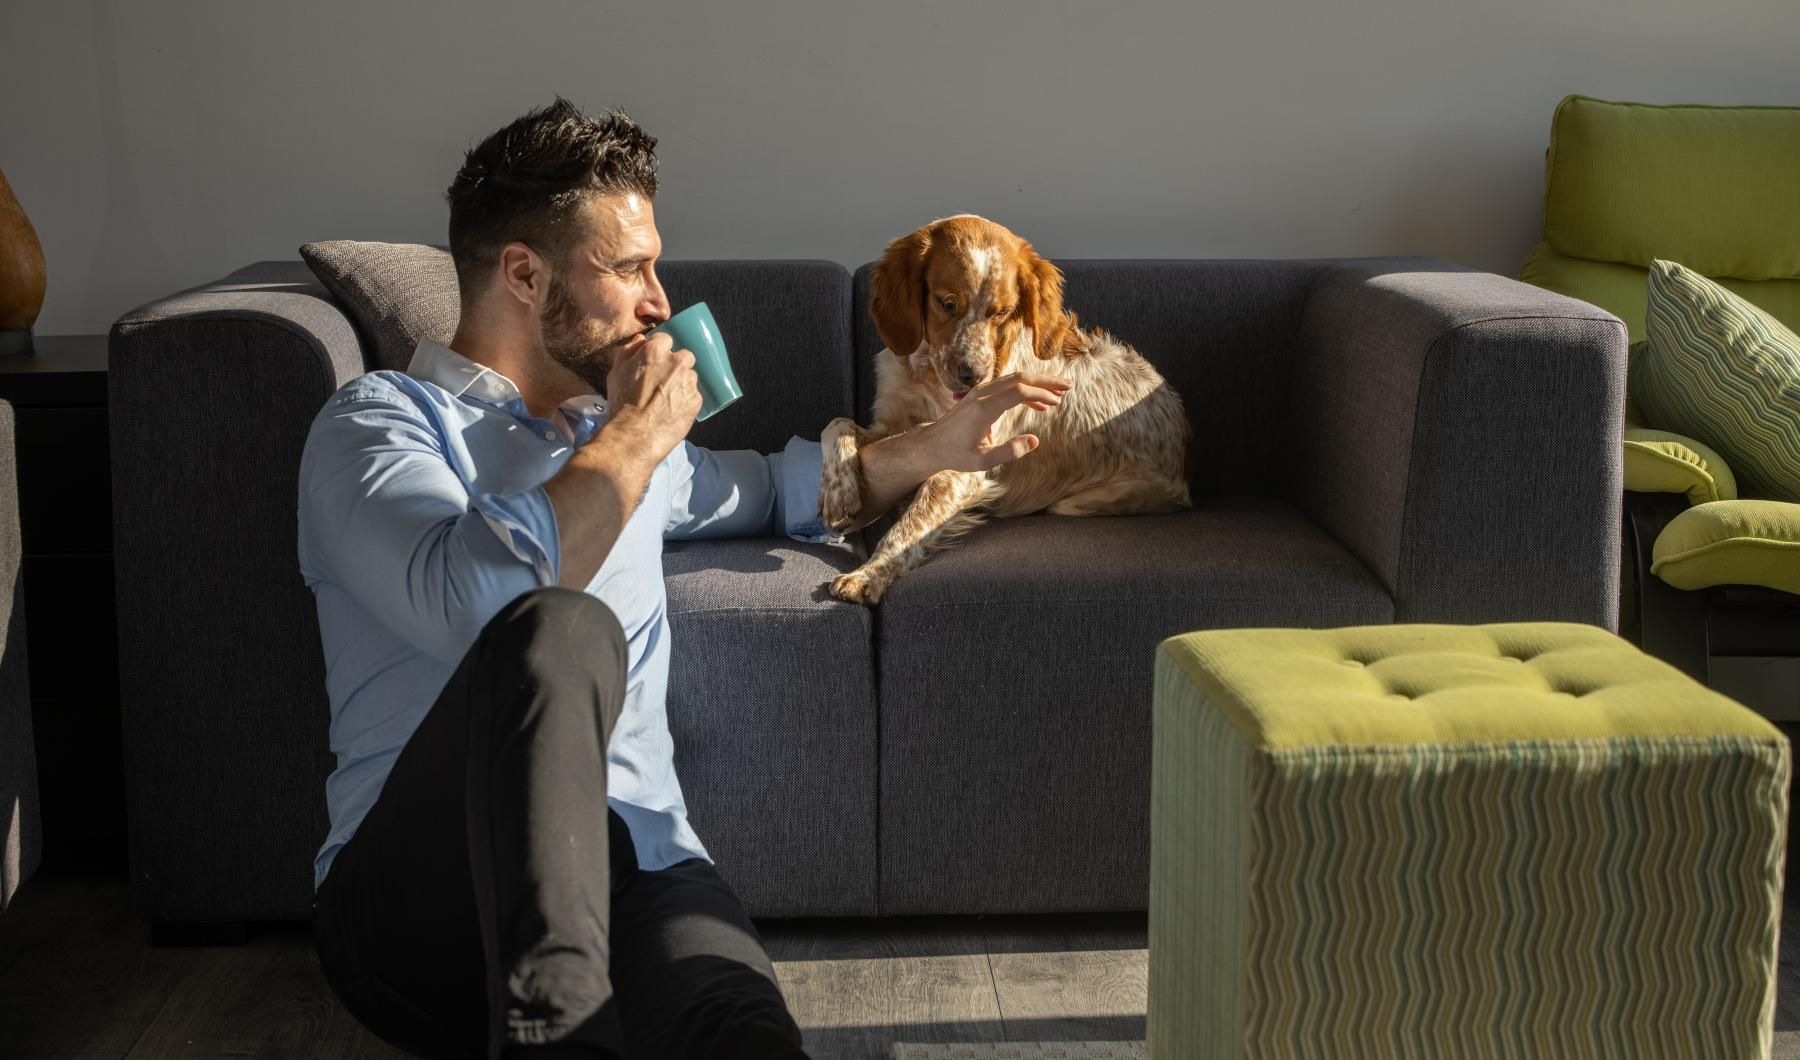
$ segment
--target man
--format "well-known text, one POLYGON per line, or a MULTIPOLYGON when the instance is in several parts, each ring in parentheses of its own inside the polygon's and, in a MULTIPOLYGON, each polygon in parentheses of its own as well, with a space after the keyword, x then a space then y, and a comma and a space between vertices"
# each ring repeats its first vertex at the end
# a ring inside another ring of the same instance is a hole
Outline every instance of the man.
MULTIPOLYGON (((326 785, 332 830, 316 861, 318 954, 328 979, 349 1010, 384 1039, 422 1054, 454 1056, 801 1057, 801 1040, 755 930, 687 822, 664 708, 670 646, 659 554, 664 538, 780 533, 817 540, 818 445, 793 439, 781 454, 703 451, 683 441, 701 404, 690 354, 646 332, 671 314, 655 268, 662 249, 654 221, 655 141, 619 112, 595 121, 561 99, 510 124, 472 150, 450 188, 450 244, 461 288, 462 318, 449 347, 422 341, 406 373, 372 372, 341 388, 312 425, 300 473, 300 564, 320 614, 338 767, 326 785)), ((987 443, 994 418, 1019 402, 1049 408, 1063 391, 1057 380, 1011 377, 974 392, 936 424, 862 449, 866 514, 883 513, 937 469, 981 470, 1025 454, 1035 439, 987 443)))

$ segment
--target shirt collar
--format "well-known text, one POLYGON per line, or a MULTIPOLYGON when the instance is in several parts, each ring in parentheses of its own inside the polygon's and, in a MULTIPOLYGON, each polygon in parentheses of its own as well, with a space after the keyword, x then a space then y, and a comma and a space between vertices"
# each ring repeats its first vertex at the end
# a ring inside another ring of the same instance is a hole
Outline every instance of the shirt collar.
MULTIPOLYGON (((430 339, 420 339, 405 374, 438 386, 459 398, 473 398, 506 410, 521 419, 532 419, 515 384, 504 375, 471 360, 442 344, 430 339)), ((605 399, 595 394, 585 394, 563 401, 549 422, 570 442, 580 446, 591 438, 604 420, 607 408, 605 399)))

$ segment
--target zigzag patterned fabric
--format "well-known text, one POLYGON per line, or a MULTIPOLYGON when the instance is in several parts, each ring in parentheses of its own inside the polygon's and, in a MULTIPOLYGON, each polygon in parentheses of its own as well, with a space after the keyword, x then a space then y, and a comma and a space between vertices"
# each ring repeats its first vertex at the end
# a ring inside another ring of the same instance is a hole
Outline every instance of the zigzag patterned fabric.
POLYGON ((1559 624, 1478 626, 1393 626, 1332 630, 1233 630, 1191 634, 1165 642, 1158 654, 1155 687, 1148 1052, 1152 1060, 1282 1058, 1767 1058, 1771 1043, 1789 766, 1787 740, 1766 721, 1598 628, 1559 624))
POLYGON ((1735 471, 1746 496, 1800 502, 1800 338, 1767 313, 1698 273, 1672 262, 1656 260, 1649 271, 1646 325, 1647 346, 1631 359, 1629 389, 1652 426, 1692 436, 1716 448, 1735 471))

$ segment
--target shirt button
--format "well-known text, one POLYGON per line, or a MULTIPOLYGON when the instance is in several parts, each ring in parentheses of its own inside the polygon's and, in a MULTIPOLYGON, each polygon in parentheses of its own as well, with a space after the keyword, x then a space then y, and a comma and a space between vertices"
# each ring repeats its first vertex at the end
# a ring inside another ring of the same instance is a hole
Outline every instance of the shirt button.
POLYGON ((554 441, 557 437, 556 433, 552 430, 546 430, 543 435, 547 441, 554 441))

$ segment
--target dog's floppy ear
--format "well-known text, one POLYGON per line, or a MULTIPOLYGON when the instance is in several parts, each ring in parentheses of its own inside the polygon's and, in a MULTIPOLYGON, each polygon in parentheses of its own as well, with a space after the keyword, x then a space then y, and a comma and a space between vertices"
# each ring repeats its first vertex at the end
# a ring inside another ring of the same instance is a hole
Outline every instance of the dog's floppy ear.
POLYGON ((903 359, 911 356, 924 338, 925 261, 932 242, 928 229, 921 229, 891 242, 882 258, 873 269, 870 314, 879 336, 888 349, 903 359))
POLYGON ((1018 274, 1019 298, 1018 309, 1023 325, 1031 329, 1035 354, 1042 359, 1053 359, 1061 356, 1069 330, 1075 324, 1074 315, 1064 310, 1062 298, 1064 280, 1061 272, 1054 264, 1043 258, 1027 243, 1022 246, 1018 274))

